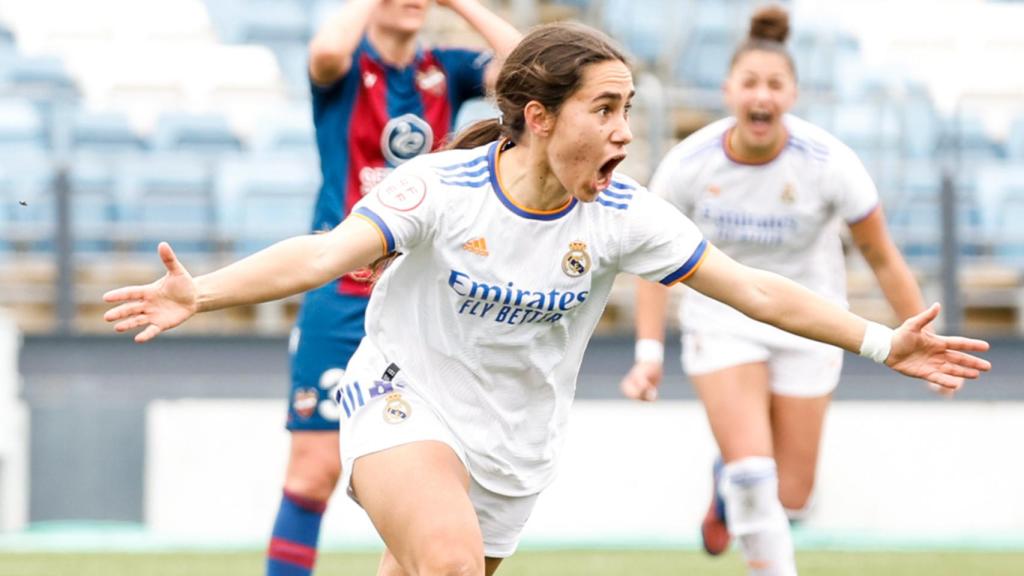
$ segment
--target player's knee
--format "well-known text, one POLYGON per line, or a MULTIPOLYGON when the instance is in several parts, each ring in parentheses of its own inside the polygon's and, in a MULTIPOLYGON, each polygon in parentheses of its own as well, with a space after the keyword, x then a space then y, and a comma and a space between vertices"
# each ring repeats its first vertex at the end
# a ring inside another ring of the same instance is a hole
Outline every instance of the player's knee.
POLYGON ((484 576, 484 562, 482 553, 476 553, 468 546, 444 546, 436 545, 428 547, 415 561, 415 576, 484 576))
POLYGON ((341 473, 340 465, 330 461, 322 461, 309 460, 301 462, 292 462, 289 466, 285 481, 285 490, 315 500, 325 500, 329 499, 337 484, 341 473))
POLYGON ((813 474, 806 476, 784 476, 779 478, 779 498, 783 506, 787 511, 791 510, 798 511, 808 508, 812 498, 815 480, 813 474))
POLYGON ((727 522, 730 533, 736 536, 771 531, 788 529, 786 516, 778 494, 778 477, 774 460, 766 457, 748 457, 726 464, 722 471, 721 490, 725 503, 727 522))

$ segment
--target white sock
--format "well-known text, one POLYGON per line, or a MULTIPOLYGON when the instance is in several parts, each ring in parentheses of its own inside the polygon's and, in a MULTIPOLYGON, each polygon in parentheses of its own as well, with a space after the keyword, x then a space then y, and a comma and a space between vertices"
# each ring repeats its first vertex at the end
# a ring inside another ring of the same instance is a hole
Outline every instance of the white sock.
POLYGON ((727 522, 730 533, 736 538, 748 564, 748 573, 753 576, 792 576, 797 575, 794 550, 787 517, 778 497, 778 479, 774 460, 766 457, 750 457, 727 463, 723 469, 721 489, 726 505, 727 522))

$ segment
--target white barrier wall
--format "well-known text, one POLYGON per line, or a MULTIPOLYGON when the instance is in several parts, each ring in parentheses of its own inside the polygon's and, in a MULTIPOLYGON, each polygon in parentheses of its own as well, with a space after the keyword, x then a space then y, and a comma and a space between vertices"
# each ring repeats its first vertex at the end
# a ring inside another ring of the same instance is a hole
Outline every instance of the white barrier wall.
MULTIPOLYGON (((806 524, 807 532, 840 535, 866 535, 897 541, 967 541, 1024 536, 1024 493, 1018 488, 1024 469, 1016 442, 1024 436, 1024 404, 1018 403, 835 403, 826 428, 816 506, 806 524)), ((661 402, 651 405, 618 401, 580 401, 575 408, 569 443, 559 479, 542 496, 524 534, 525 544, 585 544, 664 545, 693 543, 710 494, 710 465, 714 451, 701 407, 693 402, 661 402)), ((157 401, 149 408, 147 437, 146 521, 155 535, 214 544, 261 542, 269 532, 279 497, 288 437, 282 426, 284 402, 240 400, 157 401)), ((379 542, 364 514, 347 499, 336 495, 324 524, 323 541, 328 545, 374 546, 379 542)))
POLYGON ((28 501, 28 409, 20 397, 21 381, 18 369, 18 355, 21 344, 21 336, 15 323, 0 309, 0 532, 18 531, 27 523, 28 501))

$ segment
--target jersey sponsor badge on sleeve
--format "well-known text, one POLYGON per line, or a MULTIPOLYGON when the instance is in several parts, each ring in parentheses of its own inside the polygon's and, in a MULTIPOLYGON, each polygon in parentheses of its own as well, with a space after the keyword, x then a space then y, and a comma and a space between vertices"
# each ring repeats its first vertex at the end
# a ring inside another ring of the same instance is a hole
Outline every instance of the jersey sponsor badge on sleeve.
POLYGON ((377 192, 378 198, 384 206, 399 211, 409 211, 420 205, 425 197, 426 186, 423 180, 418 177, 410 175, 395 175, 378 187, 377 192))
POLYGON ((381 149, 386 160, 393 166, 397 166, 421 154, 428 152, 432 149, 434 141, 433 131, 429 123, 415 114, 408 113, 389 120, 381 134, 381 149))

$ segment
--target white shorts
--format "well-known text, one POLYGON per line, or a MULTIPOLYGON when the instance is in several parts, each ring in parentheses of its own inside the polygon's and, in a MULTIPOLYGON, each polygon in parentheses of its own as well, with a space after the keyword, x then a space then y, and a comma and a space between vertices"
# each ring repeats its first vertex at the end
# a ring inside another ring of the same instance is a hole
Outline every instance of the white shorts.
MULTIPOLYGON (((440 442, 450 447, 465 466, 466 460, 464 449, 438 415, 411 387, 400 370, 391 382, 382 379, 383 371, 368 367, 361 370, 358 358, 353 357, 342 383, 333 391, 333 396, 340 406, 339 438, 341 449, 342 470, 341 485, 352 499, 358 503, 351 490, 351 473, 354 461, 362 456, 413 442, 430 440, 440 442)), ((506 558, 515 552, 523 528, 533 509, 538 495, 511 497, 491 492, 477 483, 470 474, 469 495, 480 524, 485 555, 494 558, 506 558)))
POLYGON ((819 397, 829 395, 838 385, 843 359, 843 350, 829 345, 809 341, 804 347, 775 347, 753 340, 729 334, 694 332, 684 332, 682 339, 682 363, 685 373, 692 376, 701 375, 742 364, 764 362, 768 364, 770 375, 769 389, 776 395, 796 397, 819 397))

